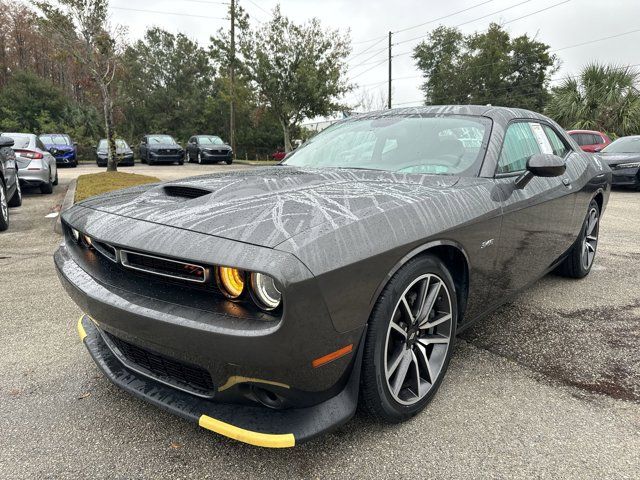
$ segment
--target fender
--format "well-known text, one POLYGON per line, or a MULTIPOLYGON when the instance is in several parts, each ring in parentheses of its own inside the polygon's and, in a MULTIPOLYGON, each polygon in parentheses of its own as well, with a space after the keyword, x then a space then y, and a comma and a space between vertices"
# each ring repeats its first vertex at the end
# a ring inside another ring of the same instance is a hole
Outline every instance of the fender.
POLYGON ((469 257, 462 245, 455 241, 447 239, 441 239, 439 240, 434 240, 415 248, 402 257, 387 274, 379 284, 369 302, 369 316, 371 315, 376 301, 383 290, 395 273, 409 261, 418 255, 432 248, 440 246, 450 246, 455 248, 463 254, 468 267, 470 266, 469 257))

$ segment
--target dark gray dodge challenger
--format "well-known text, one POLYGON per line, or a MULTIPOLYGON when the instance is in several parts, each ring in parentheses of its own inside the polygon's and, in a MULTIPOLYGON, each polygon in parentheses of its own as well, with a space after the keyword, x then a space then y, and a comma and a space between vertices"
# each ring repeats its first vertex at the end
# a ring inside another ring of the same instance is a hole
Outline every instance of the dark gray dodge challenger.
POLYGON ((550 271, 578 279, 590 273, 598 245, 599 221, 610 194, 611 170, 597 158, 583 151, 553 120, 526 110, 476 106, 446 106, 383 111, 347 119, 320 133, 277 166, 193 178, 123 190, 83 201, 62 214, 66 240, 55 254, 55 263, 66 290, 84 311, 77 329, 96 364, 113 383, 141 398, 224 436, 259 446, 287 448, 348 422, 360 401, 375 418, 389 422, 402 422, 421 411, 437 391, 448 366, 456 334, 550 271))

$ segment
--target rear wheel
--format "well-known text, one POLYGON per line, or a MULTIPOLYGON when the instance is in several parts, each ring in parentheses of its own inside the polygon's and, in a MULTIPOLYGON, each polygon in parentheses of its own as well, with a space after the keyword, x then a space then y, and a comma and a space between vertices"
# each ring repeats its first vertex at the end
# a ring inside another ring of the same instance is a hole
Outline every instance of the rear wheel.
POLYGON ((18 207, 22 205, 22 195, 21 186, 19 180, 16 179, 16 191, 15 191, 13 196, 12 197, 8 202, 8 206, 11 207, 18 207))
POLYGON ((369 322, 363 356, 363 369, 361 379, 361 399, 366 409, 377 419, 395 423, 407 420, 421 411, 435 394, 447 369, 453 347, 457 314, 456 293, 452 277, 442 262, 436 257, 425 255, 411 261, 396 273, 380 295, 369 322))
POLYGON ((597 250, 599 230, 600 210, 598 203, 593 199, 590 203, 587 214, 582 227, 580 235, 567 256, 557 268, 557 273, 564 276, 574 278, 582 278, 589 274, 593 264, 597 250))
POLYGON ((53 186, 58 185, 59 181, 58 176, 58 172, 56 168, 56 173, 54 179, 52 183, 53 186))
POLYGON ((6 192, 6 188, 3 181, 0 178, 0 231, 4 231, 8 229, 9 223, 9 212, 7 199, 6 192))
POLYGON ((53 191, 53 185, 50 177, 50 173, 49 171, 48 180, 48 181, 44 183, 40 184, 40 190, 42 194, 51 194, 53 191))

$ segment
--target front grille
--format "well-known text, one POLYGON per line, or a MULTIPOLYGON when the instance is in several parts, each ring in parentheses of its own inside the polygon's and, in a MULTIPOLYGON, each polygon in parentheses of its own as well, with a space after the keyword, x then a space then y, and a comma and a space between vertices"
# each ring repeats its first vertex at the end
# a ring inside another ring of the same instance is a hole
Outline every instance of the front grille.
POLYGON ((180 197, 192 199, 207 195, 211 193, 210 191, 203 189, 191 187, 176 185, 166 185, 164 188, 165 193, 169 196, 176 197, 180 197))
POLYGON ((100 253, 112 261, 117 263, 116 249, 111 245, 100 242, 93 240, 92 243, 93 247, 100 253))
POLYGON ((129 251, 121 249, 120 253, 122 265, 128 268, 161 276, 198 283, 204 283, 207 279, 207 270, 202 266, 193 264, 129 251))
POLYGON ((121 339, 109 333, 103 332, 110 345, 118 350, 113 352, 122 360, 124 364, 137 371, 167 384, 200 396, 211 397, 215 392, 215 387, 209 373, 201 367, 182 362, 138 346, 121 339))

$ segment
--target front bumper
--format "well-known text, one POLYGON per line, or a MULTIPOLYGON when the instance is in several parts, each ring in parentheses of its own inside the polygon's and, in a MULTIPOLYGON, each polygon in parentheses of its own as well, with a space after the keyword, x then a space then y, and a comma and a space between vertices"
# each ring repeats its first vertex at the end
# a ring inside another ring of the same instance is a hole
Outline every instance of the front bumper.
POLYGON ((169 412, 198 424, 202 427, 227 437, 252 445, 271 448, 281 448, 292 447, 346 423, 355 414, 358 397, 360 364, 362 355, 362 345, 359 349, 356 361, 357 368, 353 369, 345 386, 337 395, 319 404, 304 408, 280 410, 268 409, 264 407, 218 403, 197 397, 170 387, 126 368, 105 342, 99 329, 87 315, 82 315, 77 326, 78 333, 95 362, 109 380, 122 389, 169 412))
POLYGON ((76 154, 73 150, 68 152, 59 152, 53 155, 56 160, 57 165, 65 165, 73 163, 76 161, 76 154))
POLYGON ((612 185, 617 186, 629 186, 636 187, 640 186, 640 167, 624 168, 619 169, 612 165, 612 185))
POLYGON ((184 154, 183 152, 175 154, 171 154, 159 153, 151 151, 149 153, 149 160, 153 162, 165 162, 169 163, 184 161, 184 154))
POLYGON ((201 153, 203 160, 216 162, 232 160, 233 156, 231 151, 223 151, 223 153, 202 151, 201 153))

